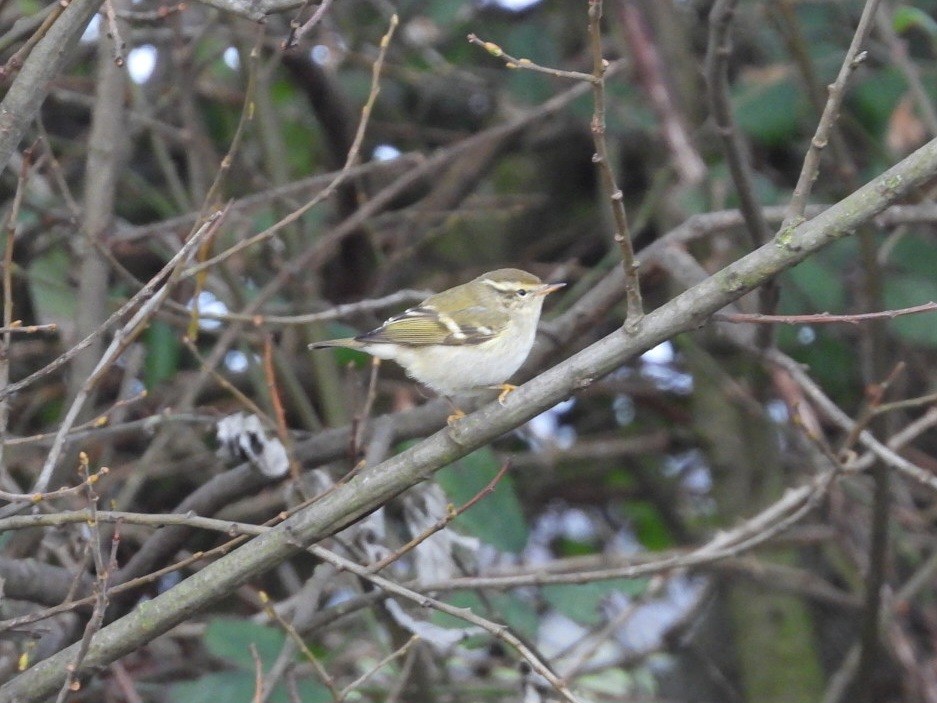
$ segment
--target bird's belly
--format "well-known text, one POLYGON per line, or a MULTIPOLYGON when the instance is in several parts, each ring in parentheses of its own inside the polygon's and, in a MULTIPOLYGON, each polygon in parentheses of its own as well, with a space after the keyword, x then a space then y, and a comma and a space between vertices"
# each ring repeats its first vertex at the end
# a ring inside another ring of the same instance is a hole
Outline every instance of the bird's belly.
POLYGON ((436 346, 431 351, 425 348, 409 349, 398 349, 395 354, 396 359, 408 372, 411 377, 441 394, 449 395, 475 388, 501 384, 517 371, 526 358, 530 350, 530 345, 515 345, 515 349, 509 350, 500 347, 500 340, 492 340, 477 346, 436 346))

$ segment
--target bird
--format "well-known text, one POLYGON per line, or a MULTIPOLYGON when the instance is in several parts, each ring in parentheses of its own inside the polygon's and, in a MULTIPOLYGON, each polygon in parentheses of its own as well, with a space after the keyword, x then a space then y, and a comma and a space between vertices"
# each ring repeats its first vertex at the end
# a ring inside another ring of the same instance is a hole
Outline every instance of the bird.
POLYGON ((545 283, 534 274, 515 268, 505 268, 485 273, 468 282, 430 296, 417 305, 388 319, 379 327, 359 336, 315 342, 309 345, 310 349, 337 347, 359 350, 381 359, 393 360, 405 369, 408 376, 439 394, 448 397, 467 391, 488 388, 501 389, 499 401, 503 403, 508 394, 515 387, 505 382, 522 366, 532 348, 545 296, 563 287, 565 283, 545 283))

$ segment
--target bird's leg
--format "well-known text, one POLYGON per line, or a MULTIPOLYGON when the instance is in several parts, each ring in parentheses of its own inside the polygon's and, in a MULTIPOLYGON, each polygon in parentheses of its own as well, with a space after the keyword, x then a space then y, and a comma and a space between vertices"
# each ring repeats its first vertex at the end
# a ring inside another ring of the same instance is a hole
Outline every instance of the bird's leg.
POLYGON ((516 385, 505 383, 489 387, 495 390, 500 390, 497 400, 500 405, 504 406, 506 399, 510 393, 517 389, 516 385))
POLYGON ((450 406, 453 412, 447 418, 447 425, 451 427, 459 420, 466 416, 465 412, 455 404, 453 400, 448 396, 442 396, 450 406))

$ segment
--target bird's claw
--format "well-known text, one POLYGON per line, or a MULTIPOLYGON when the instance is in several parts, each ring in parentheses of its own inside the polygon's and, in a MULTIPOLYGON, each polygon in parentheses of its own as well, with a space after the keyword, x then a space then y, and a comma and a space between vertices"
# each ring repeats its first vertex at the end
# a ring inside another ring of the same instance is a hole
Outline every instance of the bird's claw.
POLYGON ((503 407, 507 398, 509 394, 517 389, 517 386, 510 384, 505 383, 495 387, 501 391, 497 399, 499 404, 503 407))

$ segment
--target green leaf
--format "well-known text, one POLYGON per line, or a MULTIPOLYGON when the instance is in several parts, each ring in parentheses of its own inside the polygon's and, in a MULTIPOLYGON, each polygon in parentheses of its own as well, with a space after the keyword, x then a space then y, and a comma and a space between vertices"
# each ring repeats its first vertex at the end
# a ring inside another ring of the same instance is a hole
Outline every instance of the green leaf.
POLYGON ((842 310, 845 304, 845 295, 839 274, 818 257, 811 257, 789 270, 786 275, 803 295, 807 298, 812 309, 806 311, 802 309, 794 312, 800 313, 809 312, 837 312, 842 310))
POLYGON ((44 4, 33 0, 21 0, 18 4, 18 8, 20 16, 29 16, 38 13, 44 6, 44 4))
POLYGON ((577 680, 578 686, 589 690, 593 693, 613 697, 620 697, 624 691, 633 691, 635 687, 634 674, 618 667, 609 667, 598 673, 582 677, 577 680))
POLYGON ((559 557, 565 558, 595 554, 597 550, 597 545, 591 542, 586 542, 568 538, 569 537, 560 537, 552 542, 553 548, 559 557))
POLYGON ((283 120, 281 122, 282 138, 287 148, 287 155, 289 162, 289 168, 292 173, 307 173, 314 170, 318 149, 310 148, 310 144, 316 144, 322 141, 321 137, 315 138, 305 124, 283 120))
POLYGON ((69 283, 69 273, 74 263, 64 248, 56 247, 35 258, 27 267, 29 292, 40 324, 56 323, 65 336, 72 329, 77 311, 77 289, 69 283))
POLYGON ((216 703, 223 701, 230 703, 249 703, 254 695, 255 683, 253 675, 246 671, 233 671, 227 672, 212 673, 193 681, 188 681, 175 684, 171 687, 172 699, 189 703, 216 703))
POLYGON ((907 90, 907 85, 901 73, 896 69, 889 68, 872 72, 869 76, 865 77, 851 90, 847 99, 849 106, 853 108, 860 122, 871 132, 876 135, 883 135, 898 102, 907 90))
POLYGON ((916 28, 937 39, 937 22, 926 12, 922 9, 916 7, 906 6, 898 6, 893 13, 892 24, 896 33, 901 34, 912 28, 916 28))
POLYGON ((434 23, 440 27, 453 28, 461 25, 458 21, 460 14, 463 14, 465 8, 463 0, 432 0, 425 8, 425 13, 434 23))
POLYGON ((145 332, 143 341, 146 349, 144 379, 147 389, 152 389, 165 380, 173 377, 178 372, 181 348, 181 344, 176 329, 164 321, 158 320, 153 320, 145 332))
MULTIPOLYGON (((526 545, 528 537, 527 525, 512 479, 508 475, 502 478, 492 493, 486 496, 455 520, 454 525, 503 551, 518 553, 526 545)), ((457 506, 465 504, 481 491, 495 476, 500 468, 492 450, 487 447, 476 451, 436 473, 436 479, 452 502, 457 506)))
POLYGON ((782 325, 779 330, 779 343, 793 358, 810 369, 816 379, 828 393, 842 405, 850 405, 857 400, 856 391, 863 386, 857 371, 855 344, 841 338, 827 325, 818 325, 813 328, 817 335, 816 339, 809 345, 803 345, 797 341, 798 328, 794 326, 782 325))
MULTIPOLYGON (((445 602, 459 608, 467 609, 476 614, 491 618, 507 625, 516 633, 528 638, 534 638, 539 626, 540 618, 532 604, 527 600, 514 593, 490 593, 483 601, 477 593, 470 591, 457 591, 446 596, 445 602)), ((440 627, 464 628, 469 625, 466 621, 448 613, 435 612, 431 620, 440 627)))
POLYGON ((779 145, 795 137, 798 130, 798 120, 801 97, 794 81, 786 73, 781 77, 771 80, 750 80, 743 84, 736 97, 736 117, 740 128, 754 139, 766 145, 779 145))
MULTIPOLYGON (((554 39, 539 25, 527 22, 519 22, 512 25, 503 42, 498 42, 506 52, 519 59, 528 59, 542 66, 563 68, 554 39)), ((505 68, 510 74, 507 81, 507 90, 514 99, 532 104, 540 104, 552 97, 556 93, 555 83, 550 77, 540 73, 528 70, 505 68)))
POLYGON ((254 661, 250 648, 251 643, 255 646, 265 668, 273 664, 285 640, 285 634, 280 630, 239 619, 229 618, 216 618, 208 624, 204 637, 204 643, 209 652, 216 657, 226 660, 244 669, 253 670, 254 661))
POLYGON ((916 234, 909 234, 900 238, 889 256, 889 263, 898 267, 902 272, 915 273, 925 277, 931 277, 937 269, 937 249, 933 245, 931 235, 920 236, 916 234))
MULTIPOLYGON (((255 695, 255 674, 251 671, 239 671, 219 672, 206 675, 196 680, 172 684, 170 700, 188 703, 252 703, 255 695)), ((325 703, 332 700, 330 693, 324 686, 311 681, 300 681, 297 685, 300 700, 304 703, 325 703)), ((274 690, 269 699, 270 703, 290 703, 294 700, 285 686, 280 684, 274 690)))
POLYGON ((641 594, 646 588, 647 579, 618 579, 580 584, 556 584, 544 586, 542 590, 545 598, 556 610, 582 625, 591 626, 601 624, 603 617, 600 608, 601 601, 609 595, 616 592, 622 592, 632 596, 641 594))
POLYGON ((659 512, 652 503, 645 501, 633 501, 624 505, 624 511, 630 520, 633 528, 641 544, 649 550, 658 551, 673 546, 673 540, 659 512))
MULTIPOLYGON (((251 650, 252 644, 261 660, 264 673, 268 672, 278 656, 285 641, 285 634, 277 629, 234 618, 216 618, 209 623, 204 635, 204 645, 213 656, 223 659, 235 666, 238 670, 212 673, 195 680, 178 683, 172 686, 172 699, 189 703, 250 703, 254 700, 256 677, 254 660, 251 650)), ((296 684, 303 703, 324 703, 333 699, 326 687, 314 681, 304 680, 296 684)), ((291 703, 292 699, 284 685, 277 685, 269 700, 273 703, 291 703)))

